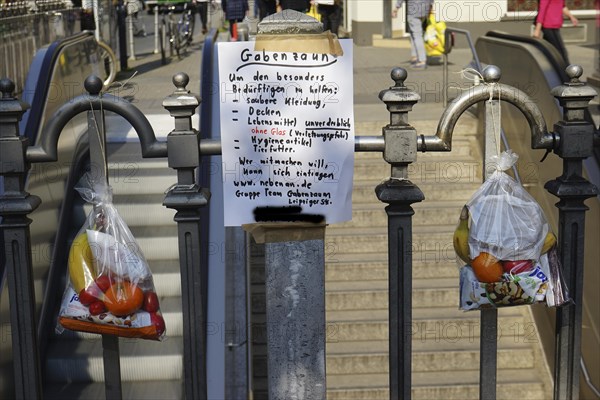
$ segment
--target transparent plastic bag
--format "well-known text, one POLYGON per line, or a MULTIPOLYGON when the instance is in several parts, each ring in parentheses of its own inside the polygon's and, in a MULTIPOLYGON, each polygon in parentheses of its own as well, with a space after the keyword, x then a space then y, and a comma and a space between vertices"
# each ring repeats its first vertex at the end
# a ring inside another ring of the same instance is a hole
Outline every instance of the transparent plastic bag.
POLYGON ((521 305, 544 301, 548 306, 558 306, 568 301, 568 295, 562 279, 555 251, 556 237, 551 231, 541 208, 538 204, 520 184, 504 172, 516 163, 518 156, 509 150, 493 158, 497 169, 475 193, 464 208, 454 235, 454 247, 457 254, 467 264, 460 269, 460 308, 464 310, 521 305))
POLYGON ((85 201, 93 205, 93 209, 71 245, 68 261, 68 273, 69 281, 62 300, 57 329, 60 334, 65 328, 70 330, 156 340, 163 340, 165 336, 165 323, 161 312, 150 269, 136 241, 128 227, 112 203, 112 192, 108 184, 95 182, 87 173, 75 188, 85 201))

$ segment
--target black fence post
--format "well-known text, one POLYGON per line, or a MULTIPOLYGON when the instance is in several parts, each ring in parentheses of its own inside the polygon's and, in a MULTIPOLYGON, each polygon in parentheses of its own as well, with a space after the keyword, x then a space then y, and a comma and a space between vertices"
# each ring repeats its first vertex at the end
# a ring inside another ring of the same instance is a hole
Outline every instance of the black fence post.
POLYGON ((560 141, 555 153, 563 159, 563 174, 555 179, 546 183, 545 188, 560 199, 556 205, 559 210, 559 251, 565 282, 573 302, 557 309, 556 320, 556 338, 554 380, 554 399, 571 399, 575 400, 579 398, 579 375, 581 352, 581 338, 583 299, 585 219, 585 213, 589 208, 583 203, 587 199, 598 195, 598 188, 586 180, 582 175, 582 161, 593 154, 594 140, 594 126, 585 120, 585 111, 589 103, 597 94, 594 89, 579 81, 583 71, 580 66, 572 65, 565 70, 571 80, 553 89, 552 94, 556 97, 563 108, 563 120, 554 125, 554 133, 559 135, 560 141))
POLYGON ((31 221, 27 216, 39 206, 41 200, 25 191, 25 178, 30 167, 26 159, 26 152, 28 145, 28 139, 19 135, 19 123, 23 114, 29 106, 13 97, 15 86, 13 82, 3 78, 0 82, 0 91, 2 95, 0 99, 0 175, 4 179, 3 190, 0 194, 0 227, 4 246, 3 255, 0 259, 5 264, 0 270, 6 269, 10 303, 10 313, 15 383, 15 398, 21 400, 41 399, 42 394, 40 362, 37 339, 36 316, 36 307, 32 268, 30 231, 29 226, 31 221))
POLYGON ((178 182, 167 193, 163 205, 177 211, 174 218, 178 226, 179 251, 181 274, 183 320, 184 360, 184 390, 186 399, 202 400, 207 398, 206 333, 207 289, 208 265, 202 265, 200 252, 201 208, 206 206, 210 197, 209 190, 198 187, 195 177, 195 170, 200 164, 200 139, 199 132, 192 128, 191 118, 199 104, 199 98, 185 88, 189 82, 189 77, 184 73, 178 73, 173 78, 173 82, 177 89, 163 101, 163 105, 175 119, 175 129, 168 135, 167 142, 168 164, 177 171, 178 182))
POLYGON ((424 200, 424 195, 418 187, 408 180, 407 165, 416 161, 417 151, 417 130, 408 124, 408 113, 420 98, 418 94, 404 86, 404 82, 407 77, 407 71, 401 68, 394 68, 390 75, 396 85, 379 93, 379 97, 386 105, 390 115, 390 123, 382 129, 385 142, 383 157, 391 165, 391 177, 376 187, 376 194, 379 200, 389 205, 385 209, 388 216, 389 292, 389 359, 390 399, 410 400, 411 396, 412 316, 412 216, 414 212, 412 204, 424 200))

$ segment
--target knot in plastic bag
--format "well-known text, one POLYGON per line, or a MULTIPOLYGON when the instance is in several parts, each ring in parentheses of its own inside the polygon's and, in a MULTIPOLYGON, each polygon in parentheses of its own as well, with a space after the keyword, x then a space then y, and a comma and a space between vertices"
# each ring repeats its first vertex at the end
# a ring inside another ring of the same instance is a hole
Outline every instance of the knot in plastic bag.
POLYGON ((512 150, 507 150, 497 155, 490 157, 490 162, 496 166, 496 171, 505 171, 513 167, 516 163, 519 157, 516 153, 512 152, 512 150))
POLYGON ((78 182, 74 188, 79 192, 83 199, 87 202, 95 205, 112 203, 112 190, 106 181, 101 181, 94 177, 91 173, 87 172, 78 182))

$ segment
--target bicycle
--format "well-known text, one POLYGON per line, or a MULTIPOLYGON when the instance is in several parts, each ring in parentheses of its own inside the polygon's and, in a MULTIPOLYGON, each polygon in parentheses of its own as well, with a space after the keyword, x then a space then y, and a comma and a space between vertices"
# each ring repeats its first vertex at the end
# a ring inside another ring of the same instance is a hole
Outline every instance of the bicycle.
POLYGON ((193 8, 187 1, 184 5, 183 11, 177 22, 174 17, 175 4, 163 5, 158 5, 158 11, 162 16, 162 20, 158 30, 162 65, 166 64, 167 59, 166 55, 167 47, 169 48, 169 56, 172 57, 175 53, 180 60, 187 50, 187 47, 192 41, 195 24, 195 16, 193 8))
POLYGON ((102 74, 101 78, 103 82, 103 89, 106 90, 114 81, 116 77, 117 73, 117 61, 116 56, 112 49, 105 43, 101 41, 97 41, 98 49, 98 53, 100 58, 101 66, 103 67, 102 74))

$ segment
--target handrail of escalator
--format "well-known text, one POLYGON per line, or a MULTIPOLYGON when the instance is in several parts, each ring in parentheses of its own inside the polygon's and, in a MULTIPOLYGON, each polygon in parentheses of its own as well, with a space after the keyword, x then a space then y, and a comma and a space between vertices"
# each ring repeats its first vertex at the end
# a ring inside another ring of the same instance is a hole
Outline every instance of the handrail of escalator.
MULTIPOLYGON (((546 60, 552 65, 554 71, 560 78, 562 82, 566 82, 570 80, 565 71, 568 65, 563 59, 559 52, 549 42, 524 35, 511 34, 506 32, 494 30, 492 31, 488 31, 485 36, 495 38, 532 45, 534 47, 546 56, 546 60)), ((600 147, 594 145, 593 154, 597 165, 600 165, 600 147)), ((585 111, 585 119, 591 122, 592 118, 588 110, 585 111)), ((600 131, 596 131, 596 137, 595 142, 600 141, 600 131)), ((594 164, 586 163, 587 168, 589 168, 594 164)), ((597 176, 599 173, 592 174, 597 176)))
MULTIPOLYGON (((41 124, 50 87, 53 71, 63 49, 80 41, 88 40, 94 35, 89 32, 82 32, 71 36, 60 39, 52 43, 46 48, 38 50, 35 56, 28 72, 23 94, 23 97, 29 97, 29 99, 30 107, 24 115, 20 123, 20 131, 25 136, 29 138, 30 143, 34 143, 41 128, 41 124)), ((2 292, 7 271, 4 271, 5 262, 0 262, 0 295, 2 292)))
POLYGON ((512 34, 502 31, 494 30, 492 31, 488 31, 485 36, 491 37, 529 44, 533 46, 545 55, 547 60, 553 67, 555 71, 560 77, 563 82, 570 81, 565 71, 566 67, 568 66, 558 51, 547 41, 523 35, 512 34))
POLYGON ((74 35, 54 41, 47 48, 39 50, 30 67, 27 77, 24 89, 24 100, 28 102, 31 108, 25 113, 20 124, 20 131, 24 136, 28 137, 31 143, 35 143, 38 134, 42 127, 43 117, 51 85, 52 77, 55 67, 63 50, 67 47, 94 37, 92 31, 84 31, 74 35))

